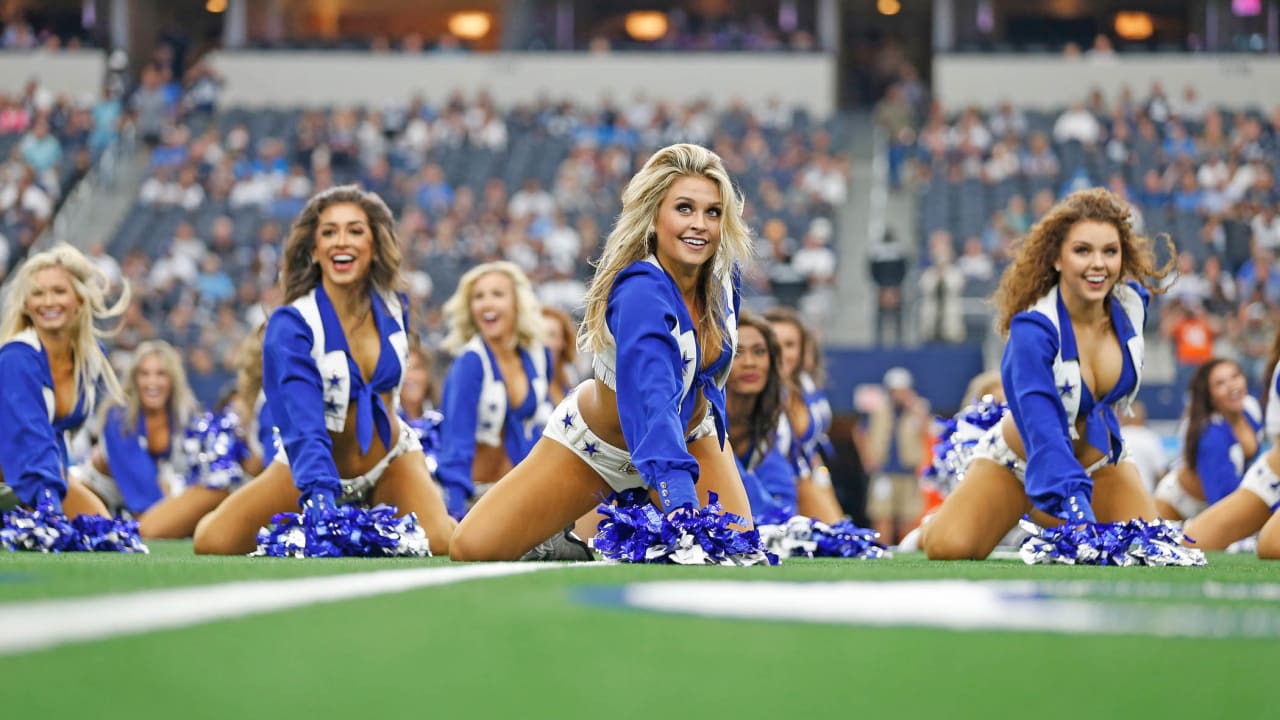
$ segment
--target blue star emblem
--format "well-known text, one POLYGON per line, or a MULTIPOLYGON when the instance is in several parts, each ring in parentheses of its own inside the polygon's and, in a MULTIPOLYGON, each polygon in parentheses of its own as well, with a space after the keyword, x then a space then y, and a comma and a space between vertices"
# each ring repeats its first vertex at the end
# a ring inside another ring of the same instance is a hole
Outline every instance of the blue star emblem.
POLYGON ((1070 397, 1074 390, 1074 386, 1068 381, 1066 381, 1058 387, 1059 394, 1063 397, 1070 397))
POLYGON ((682 365, 687 368, 688 365, 692 362, 692 358, 688 356, 687 351, 682 354, 682 365))
POLYGON ((337 373, 333 373, 329 378, 328 381, 330 389, 335 389, 339 388, 341 383, 340 378, 337 373))
POLYGON ((573 413, 567 413, 561 420, 563 424, 565 429, 569 429, 572 425, 575 417, 573 413))
POLYGON ((495 402, 493 402, 489 404, 489 410, 492 411, 496 411, 498 408, 498 404, 495 402))
POLYGON ((589 457, 593 457, 599 450, 596 443, 588 441, 584 446, 584 450, 588 455, 589 457))
POLYGON ((327 398, 325 402, 326 413, 335 413, 337 410, 337 405, 336 401, 331 398, 327 398))

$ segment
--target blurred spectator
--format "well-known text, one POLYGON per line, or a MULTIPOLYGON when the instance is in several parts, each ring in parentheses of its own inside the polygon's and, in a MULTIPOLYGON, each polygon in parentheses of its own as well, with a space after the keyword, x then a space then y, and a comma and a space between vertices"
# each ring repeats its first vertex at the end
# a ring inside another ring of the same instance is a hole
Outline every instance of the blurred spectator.
POLYGON ((1102 137, 1102 128, 1095 116, 1086 109, 1083 102, 1076 102, 1060 115, 1055 123, 1053 130, 1053 139, 1059 143, 1074 141, 1090 146, 1097 145, 1102 137))
POLYGON ((905 341, 903 333, 903 307, 902 288, 908 268, 906 250, 891 229, 886 230, 881 240, 871 245, 868 251, 871 277, 877 286, 877 304, 875 330, 876 345, 890 344, 887 338, 888 325, 893 327, 892 343, 901 344, 905 341))
POLYGON ((961 297, 965 283, 964 275, 954 263, 954 251, 950 234, 940 230, 931 235, 929 245, 929 257, 931 264, 922 271, 919 278, 920 304, 920 334, 922 340, 955 343, 964 341, 963 311, 961 297))
POLYGON ((877 102, 873 112, 876 125, 884 135, 888 146, 888 165, 891 186, 896 189, 901 185, 901 168, 909 146, 914 142, 915 122, 913 109, 904 96, 902 86, 896 83, 889 86, 884 97, 877 102))
POLYGON ((1208 316, 1201 300, 1194 296, 1170 302, 1162 318, 1162 331, 1173 343, 1177 367, 1176 372, 1175 387, 1182 388, 1188 387, 1191 377, 1199 366, 1213 357, 1217 331, 1214 326, 1214 319, 1208 316))
POLYGON ((163 88, 163 78, 159 70, 150 64, 142 69, 141 85, 132 97, 132 108, 137 118, 137 124, 140 136, 147 145, 154 145, 158 143, 166 126, 171 119, 172 109, 170 101, 163 88))

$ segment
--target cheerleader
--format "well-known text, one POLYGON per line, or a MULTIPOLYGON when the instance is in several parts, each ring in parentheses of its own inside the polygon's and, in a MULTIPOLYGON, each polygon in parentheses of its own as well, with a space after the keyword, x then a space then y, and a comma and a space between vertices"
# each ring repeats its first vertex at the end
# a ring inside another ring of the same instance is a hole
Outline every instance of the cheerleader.
POLYGON ((788 308, 773 308, 764 315, 772 326, 781 350, 781 372, 785 382, 783 397, 784 410, 794 434, 793 460, 799 479, 797 489, 797 512, 830 523, 838 522, 844 514, 835 496, 827 469, 827 458, 835 455, 828 436, 833 414, 824 392, 807 366, 820 373, 820 352, 813 334, 794 311, 788 308))
POLYGON ((267 406, 281 443, 272 464, 201 520, 195 532, 195 551, 202 554, 243 554, 255 549, 257 532, 276 515, 299 507, 322 518, 338 504, 394 505, 400 514, 416 513, 435 554, 446 554, 454 525, 430 476, 415 433, 397 416, 396 409, 408 354, 406 296, 400 293, 400 247, 391 213, 380 197, 351 186, 339 186, 313 196, 294 223, 285 246, 283 285, 286 304, 273 312, 266 326, 263 354, 263 382, 267 406))
POLYGON ((114 515, 127 512, 138 520, 142 537, 187 537, 194 528, 193 521, 184 534, 148 533, 169 524, 147 522, 150 511, 165 497, 178 495, 183 491, 191 454, 184 441, 187 430, 200 414, 200 407, 189 385, 178 353, 169 343, 159 340, 143 342, 134 352, 132 364, 125 378, 123 402, 107 407, 98 440, 89 462, 80 467, 86 483, 114 515))
POLYGON ((542 311, 546 328, 546 344, 552 358, 552 365, 550 374, 549 393, 552 403, 559 404, 577 383, 578 375, 576 364, 578 356, 577 349, 576 324, 567 312, 551 306, 543 306, 542 311))
POLYGON ((110 515, 102 502, 84 484, 68 480, 67 436, 77 430, 94 412, 97 401, 104 396, 118 400, 123 391, 99 343, 98 322, 121 315, 129 302, 130 291, 127 282, 114 306, 105 301, 110 280, 79 251, 63 243, 29 257, 13 276, 0 319, 0 445, 0 480, 11 488, 20 502, 30 507, 46 502, 72 518, 82 514, 110 515))
POLYGON ((995 298, 998 326, 1008 339, 1001 365, 1002 384, 1009 400, 1009 411, 979 442, 963 479, 922 531, 921 544, 930 559, 984 559, 1024 513, 1043 526, 1053 526, 1065 521, 1118 521, 1156 518, 1155 507, 1134 464, 1126 461, 1116 410, 1126 411, 1138 392, 1143 364, 1143 328, 1153 280, 1165 277, 1170 267, 1156 269, 1149 241, 1133 232, 1128 206, 1103 189, 1076 192, 1055 205, 1029 233, 1003 277, 995 298))
POLYGON ((1264 559, 1280 559, 1280 498, 1280 333, 1273 341, 1267 369, 1267 402, 1265 414, 1265 436, 1271 440, 1270 448, 1250 465, 1236 489, 1187 522, 1184 527, 1187 537, 1194 540, 1195 547, 1205 550, 1222 550, 1237 541, 1257 533, 1257 555, 1264 559))
POLYGON ((1156 486, 1154 496, 1160 517, 1172 520, 1186 520, 1196 516, 1234 491, 1239 485, 1245 471, 1259 455, 1264 441, 1261 406, 1248 393, 1246 378, 1240 366, 1232 360, 1216 358, 1198 367, 1191 379, 1181 462, 1162 478, 1156 486))
POLYGON ((791 449, 790 424, 782 410, 782 391, 784 383, 780 370, 780 348, 770 324, 762 319, 744 312, 738 317, 738 347, 726 386, 726 404, 729 423, 729 439, 736 452, 737 465, 756 521, 785 519, 795 513, 797 478, 794 465, 789 460, 791 449))
POLYGON ((624 189, 621 214, 606 243, 587 297, 579 349, 594 353, 594 379, 584 381, 557 406, 543 436, 528 457, 481 499, 458 527, 452 557, 462 560, 512 560, 584 515, 611 492, 645 487, 662 511, 702 507, 714 491, 727 512, 750 518, 750 505, 726 437, 724 388, 736 344, 739 288, 737 267, 751 256, 753 244, 741 216, 740 202, 718 156, 699 146, 679 144, 657 151, 624 189))
POLYGON ((407 420, 416 420, 435 410, 440 402, 434 364, 428 352, 420 346, 412 346, 408 353, 408 365, 400 395, 401 411, 407 420))
POLYGON ((205 418, 214 426, 202 428, 200 433, 189 433, 187 442, 195 445, 186 450, 188 462, 185 487, 180 494, 168 496, 158 501, 140 520, 140 532, 145 537, 170 538, 191 537, 200 520, 247 481, 257 475, 274 457, 274 428, 269 420, 262 385, 262 327, 244 338, 237 351, 237 373, 235 390, 214 418, 205 418))
POLYGON ((466 510, 468 501, 492 487, 506 472, 525 458, 540 437, 553 408, 549 395, 552 356, 542 341, 545 328, 540 309, 527 276, 512 262, 501 261, 479 265, 462 276, 458 288, 443 307, 451 328, 443 344, 456 355, 443 386, 441 438, 438 475, 451 515, 459 518, 466 510))

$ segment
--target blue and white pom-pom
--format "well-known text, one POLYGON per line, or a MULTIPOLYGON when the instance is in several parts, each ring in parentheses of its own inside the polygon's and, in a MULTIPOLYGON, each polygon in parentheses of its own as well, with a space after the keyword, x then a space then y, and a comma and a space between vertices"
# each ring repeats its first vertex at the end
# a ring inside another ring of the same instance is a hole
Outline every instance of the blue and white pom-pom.
POLYGON ((1054 528, 1040 527, 1024 516, 1019 525, 1032 535, 1024 541, 1019 553, 1026 564, 1062 564, 1118 566, 1203 566, 1207 564, 1202 550, 1185 547, 1182 542, 1187 539, 1180 527, 1163 520, 1147 521, 1138 519, 1113 523, 1066 523, 1054 528))
POLYGON ((187 428, 184 441, 184 449, 192 460, 186 479, 187 487, 200 486, 216 490, 234 490, 247 479, 241 463, 251 455, 252 451, 241 434, 240 418, 233 410, 228 409, 218 414, 204 413, 187 428))
POLYGON ((708 506, 698 509, 680 507, 668 516, 651 502, 645 490, 636 489, 614 494, 596 509, 604 516, 590 545, 607 559, 621 562, 692 565, 735 565, 778 564, 778 557, 767 552, 756 529, 742 531, 730 526, 748 524, 743 517, 724 511, 715 493, 710 493, 708 506))
POLYGON ((55 502, 40 501, 34 510, 19 507, 0 515, 0 546, 9 551, 54 552, 100 552, 149 553, 148 549, 139 536, 137 522, 133 520, 114 519, 93 515, 80 515, 70 521, 55 502))
POLYGON ((430 552, 428 539, 413 513, 400 517, 395 516, 396 508, 384 504, 369 509, 353 505, 319 506, 310 501, 302 513, 280 513, 273 517, 271 526, 258 530, 258 548, 251 556, 302 558, 337 557, 429 557, 430 552))
POLYGON ((934 459, 921 475, 922 482, 935 487, 945 498, 962 478, 975 449, 983 435, 992 427, 999 423, 1007 406, 988 395, 977 402, 964 408, 951 419, 944 422, 934 449, 934 459))
POLYGON ((428 471, 434 476, 438 466, 438 453, 441 447, 441 428, 443 421, 443 415, 436 411, 427 411, 423 416, 407 420, 408 425, 413 429, 421 444, 423 452, 427 460, 428 471))
POLYGON ((831 557, 865 559, 877 559, 893 556, 879 540, 879 532, 859 527, 847 519, 831 525, 815 519, 800 515, 794 515, 784 521, 758 525, 758 531, 769 552, 782 557, 831 557))

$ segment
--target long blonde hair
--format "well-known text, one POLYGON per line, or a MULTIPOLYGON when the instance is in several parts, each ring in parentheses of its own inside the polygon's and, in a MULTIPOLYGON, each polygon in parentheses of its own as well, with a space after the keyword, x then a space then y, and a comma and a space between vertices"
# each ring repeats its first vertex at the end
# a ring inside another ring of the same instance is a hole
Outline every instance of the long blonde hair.
POLYGON ((311 198, 294 222, 284 246, 282 281, 286 304, 291 303, 309 292, 321 282, 321 269, 312 256, 316 242, 315 238, 321 214, 329 207, 340 204, 354 204, 365 213, 373 240, 373 260, 366 282, 379 292, 386 293, 398 292, 403 289, 403 279, 399 276, 402 256, 392 213, 383 200, 375 193, 364 191, 354 185, 342 185, 322 191, 311 198))
POLYGON ((607 239, 585 299, 586 312, 578 339, 578 349, 584 352, 599 352, 607 345, 610 336, 605 319, 608 298, 618 274, 630 264, 644 259, 656 251, 655 223, 661 204, 673 182, 680 177, 703 177, 715 183, 719 191, 722 210, 720 244, 715 256, 704 265, 699 276, 697 292, 707 310, 699 325, 699 339, 705 355, 710 348, 718 348, 723 341, 724 326, 731 309, 720 287, 734 267, 747 264, 754 255, 754 246, 742 216, 742 202, 718 155, 705 148, 690 144, 674 144, 655 152, 628 184, 622 193, 622 208, 614 227, 607 239))
POLYGON ((163 369, 170 379, 170 392, 166 405, 171 427, 184 428, 199 409, 199 404, 189 384, 182 361, 177 351, 168 342, 161 340, 149 340, 140 344, 135 351, 131 365, 124 382, 123 401, 125 417, 121 428, 129 432, 136 431, 141 413, 141 393, 138 378, 141 363, 145 358, 153 356, 160 359, 163 369))
POLYGON ((258 396, 262 389, 263 379, 262 361, 265 327, 265 323, 244 337, 236 350, 236 409, 241 415, 242 421, 246 424, 255 420, 254 411, 258 396))
POLYGON ((479 265, 466 272, 460 279, 456 290, 442 307, 449 326, 449 332, 442 344, 450 352, 456 354, 477 334, 478 329, 471 311, 471 297, 475 284, 482 276, 492 273, 502 273, 512 280, 516 308, 515 343, 517 347, 526 348, 543 341, 545 334, 541 313, 541 303, 537 300, 527 275, 514 263, 507 261, 496 261, 479 265))
POLYGON ((123 282, 120 295, 114 304, 108 305, 107 297, 111 284, 109 278, 80 251, 67 243, 58 243, 54 247, 30 256, 16 271, 4 301, 0 322, 0 344, 7 342, 34 325, 26 310, 26 301, 32 291, 36 272, 54 267, 61 267, 66 271, 74 291, 81 302, 81 310, 77 315, 71 340, 74 362, 74 377, 77 388, 87 378, 102 377, 110 398, 119 401, 123 396, 121 385, 98 341, 114 334, 115 328, 98 328, 98 321, 119 317, 129 305, 131 293, 128 281, 123 282))

